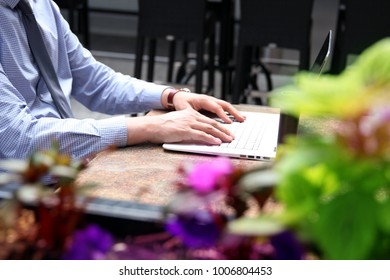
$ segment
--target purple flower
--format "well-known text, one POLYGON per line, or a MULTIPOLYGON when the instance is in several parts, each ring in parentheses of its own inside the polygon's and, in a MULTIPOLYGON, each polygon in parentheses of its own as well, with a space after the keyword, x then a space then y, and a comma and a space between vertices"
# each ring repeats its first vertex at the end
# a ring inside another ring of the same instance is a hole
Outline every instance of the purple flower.
POLYGON ((76 231, 73 236, 72 242, 70 247, 63 257, 64 259, 73 260, 84 260, 103 259, 105 255, 111 248, 113 244, 113 239, 111 235, 107 232, 96 225, 92 224, 83 229, 76 231))
POLYGON ((291 231, 285 231, 270 237, 270 241, 275 250, 275 254, 274 259, 281 260, 298 260, 303 259, 304 255, 304 249, 302 245, 291 231))
POLYGON ((180 215, 175 216, 167 220, 166 225, 166 230, 173 235, 181 239, 184 244, 189 247, 194 248, 206 248, 214 245, 218 239, 220 235, 221 231, 217 224, 215 219, 211 215, 210 213, 202 211, 198 211, 195 213, 188 213, 180 215))
POLYGON ((187 178, 187 184, 194 188, 197 192, 203 194, 208 193, 216 189, 222 177, 230 174, 233 170, 233 166, 230 160, 226 158, 220 157, 210 162, 206 162, 200 163, 194 166, 187 178))

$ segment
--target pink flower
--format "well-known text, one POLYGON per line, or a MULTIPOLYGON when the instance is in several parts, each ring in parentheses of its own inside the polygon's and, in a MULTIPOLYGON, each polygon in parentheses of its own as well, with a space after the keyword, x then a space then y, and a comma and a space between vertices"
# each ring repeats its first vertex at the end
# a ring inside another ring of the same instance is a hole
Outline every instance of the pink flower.
POLYGON ((233 166, 230 160, 222 157, 219 157, 209 162, 204 162, 196 164, 188 175, 187 180, 187 184, 194 188, 198 192, 202 194, 208 193, 218 188, 219 183, 220 183, 224 176, 231 174, 233 170, 233 166))

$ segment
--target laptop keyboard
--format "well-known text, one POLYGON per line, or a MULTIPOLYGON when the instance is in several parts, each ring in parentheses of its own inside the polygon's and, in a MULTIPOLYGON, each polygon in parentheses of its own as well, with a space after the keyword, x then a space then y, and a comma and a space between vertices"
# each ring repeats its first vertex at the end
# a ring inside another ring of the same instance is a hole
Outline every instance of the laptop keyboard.
POLYGON ((235 149, 258 150, 260 146, 266 127, 265 123, 259 123, 259 121, 251 120, 249 119, 242 123, 234 121, 230 124, 223 124, 235 135, 235 139, 229 143, 223 143, 219 146, 226 148, 235 149))
POLYGON ((232 117, 233 123, 227 124, 218 118, 214 118, 234 134, 235 138, 231 143, 223 143, 219 145, 204 145, 196 144, 174 143, 170 144, 166 143, 162 147, 167 150, 211 155, 226 156, 236 158, 242 158, 258 160, 269 160, 275 157, 276 153, 280 114, 275 113, 247 112, 243 112, 246 118, 245 122, 237 122, 232 117))

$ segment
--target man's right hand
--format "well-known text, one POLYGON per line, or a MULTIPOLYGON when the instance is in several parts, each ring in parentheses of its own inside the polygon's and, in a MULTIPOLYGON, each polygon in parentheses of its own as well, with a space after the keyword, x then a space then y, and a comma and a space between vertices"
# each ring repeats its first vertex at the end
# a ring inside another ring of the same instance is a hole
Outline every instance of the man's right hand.
POLYGON ((217 121, 205 116, 191 108, 188 108, 183 110, 170 112, 169 113, 153 116, 147 116, 134 118, 130 118, 127 120, 128 132, 128 145, 132 145, 144 142, 161 143, 188 142, 201 143, 205 144, 218 145, 224 142, 231 142, 234 138, 231 132, 225 128, 222 124, 217 121))

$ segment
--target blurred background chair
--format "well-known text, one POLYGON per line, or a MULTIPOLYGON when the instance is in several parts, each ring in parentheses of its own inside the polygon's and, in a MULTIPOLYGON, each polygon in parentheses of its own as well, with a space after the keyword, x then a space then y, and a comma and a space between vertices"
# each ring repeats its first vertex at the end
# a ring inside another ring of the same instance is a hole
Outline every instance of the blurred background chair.
POLYGON ((365 49, 377 41, 385 37, 390 36, 390 1, 386 0, 373 0, 369 1, 363 0, 340 0, 339 6, 334 49, 330 72, 334 74, 337 74, 344 70, 347 65, 352 61, 354 55, 358 55, 365 49))
POLYGON ((71 30, 78 35, 82 35, 84 46, 89 49, 90 45, 89 17, 88 0, 54 0, 60 8, 67 10, 68 15, 67 19, 69 23, 71 30))
POLYGON ((148 46, 147 75, 146 80, 153 81, 154 73, 154 67, 157 42, 163 40, 168 40, 168 60, 167 83, 188 83, 192 73, 187 73, 187 65, 190 59, 189 53, 193 45, 195 52, 195 62, 196 62, 194 74, 195 78, 195 92, 202 93, 208 93, 214 88, 214 67, 215 45, 215 18, 212 12, 208 9, 207 0, 166 0, 162 1, 148 0, 138 0, 139 10, 138 27, 134 76, 141 79, 144 49, 147 42, 148 46), (181 64, 176 73, 176 79, 173 79, 174 75, 174 63, 177 57, 176 48, 179 42, 182 47, 181 64), (204 87, 203 78, 203 73, 206 68, 208 71, 208 83, 204 87))
MULTIPOLYGON (((260 67, 267 81, 267 92, 273 89, 271 73, 261 59, 263 49, 268 46, 272 46, 279 49, 288 49, 295 50, 299 55, 297 66, 299 70, 308 70, 310 61, 313 0, 240 0, 240 9, 241 13, 240 18, 236 57, 236 64, 231 101, 236 104, 246 101, 246 97, 250 87, 251 86, 256 88, 256 76, 251 75, 251 67, 254 66, 260 67)), ((260 98, 257 102, 261 103, 260 98)))
POLYGON ((236 4, 240 0, 208 0, 208 8, 215 14, 218 33, 217 31, 216 38, 217 43, 216 66, 216 71, 221 74, 220 94, 219 97, 225 100, 231 91, 231 75, 234 65, 232 62, 234 56, 235 32, 236 23, 235 12, 236 4))

